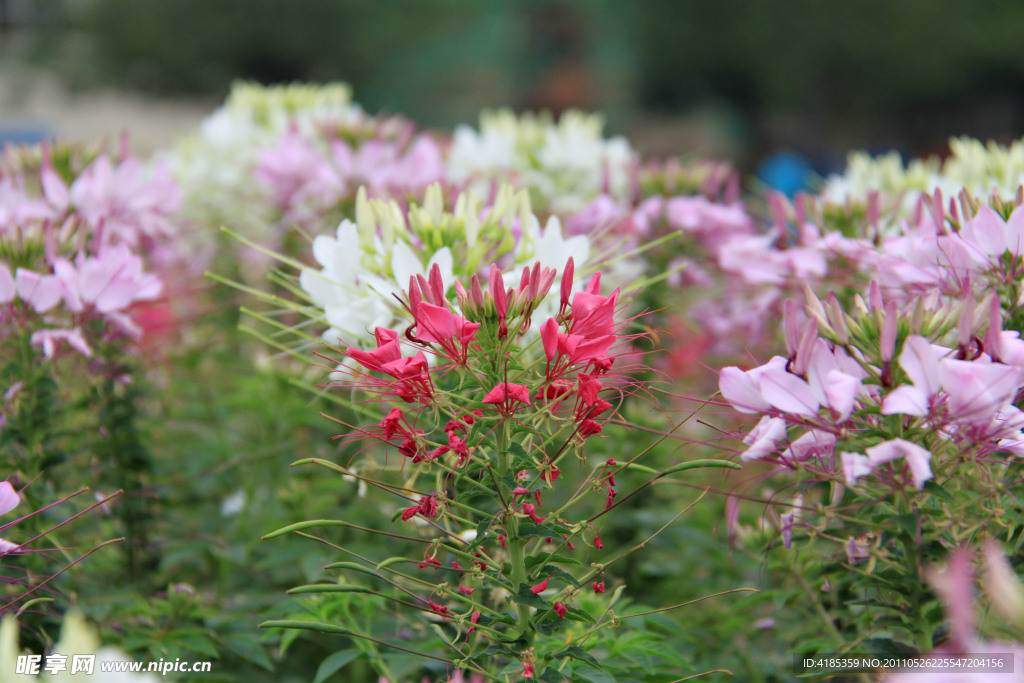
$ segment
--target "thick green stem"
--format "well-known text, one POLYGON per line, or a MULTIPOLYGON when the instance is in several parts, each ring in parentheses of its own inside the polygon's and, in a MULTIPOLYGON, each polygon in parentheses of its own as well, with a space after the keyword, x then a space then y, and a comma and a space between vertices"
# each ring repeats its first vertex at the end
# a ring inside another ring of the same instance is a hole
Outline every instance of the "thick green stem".
MULTIPOLYGON (((511 576, 513 585, 519 590, 527 581, 525 562, 525 542, 518 538, 513 538, 507 543, 511 564, 511 576)), ((532 641, 532 633, 529 627, 530 615, 529 606, 518 604, 518 621, 517 626, 522 636, 526 637, 528 642, 532 641)))
MULTIPOLYGON (((514 590, 519 591, 527 582, 527 575, 525 563, 525 543, 518 535, 518 521, 512 507, 508 509, 507 545, 511 566, 511 579, 514 590)), ((511 423, 506 418, 495 432, 498 458, 498 472, 502 479, 510 469, 511 455, 508 450, 511 439, 511 423)), ((528 644, 532 642, 532 632, 530 628, 530 608, 519 603, 517 627, 521 636, 527 639, 528 644)), ((502 498, 512 504, 513 497, 510 489, 501 491, 502 498)), ((498 486, 502 489, 503 485, 499 480, 498 486)))

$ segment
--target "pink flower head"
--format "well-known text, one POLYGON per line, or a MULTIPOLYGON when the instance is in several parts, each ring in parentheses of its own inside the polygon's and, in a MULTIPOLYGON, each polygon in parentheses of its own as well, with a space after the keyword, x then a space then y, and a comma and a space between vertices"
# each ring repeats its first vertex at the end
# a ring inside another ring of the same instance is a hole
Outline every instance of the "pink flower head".
POLYGON ((538 594, 542 592, 547 589, 549 580, 548 578, 544 578, 543 580, 536 584, 532 586, 530 590, 535 594, 538 594))
POLYGON ((144 239, 172 235, 175 231, 168 217, 180 207, 181 194, 166 164, 157 164, 147 178, 138 162, 133 159, 124 160, 115 167, 108 157, 102 155, 80 175, 70 187, 69 197, 76 210, 94 230, 102 227, 104 243, 119 242, 134 246, 144 239))
POLYGON ((270 190, 274 204, 284 210, 286 220, 301 221, 312 218, 335 203, 347 190, 345 182, 324 156, 308 142, 295 130, 289 130, 281 136, 276 145, 261 151, 253 174, 256 179, 270 190))
POLYGON ((556 601, 554 604, 553 609, 555 613, 559 618, 564 620, 565 616, 568 611, 568 606, 560 602, 556 601))
POLYGON ((65 301, 70 309, 77 313, 91 307, 101 314, 106 315, 122 311, 137 301, 151 300, 159 296, 163 285, 156 275, 143 273, 143 263, 140 257, 132 253, 125 243, 112 247, 103 248, 94 258, 79 252, 73 266, 68 260, 57 258, 54 263, 54 272, 63 284, 65 301))

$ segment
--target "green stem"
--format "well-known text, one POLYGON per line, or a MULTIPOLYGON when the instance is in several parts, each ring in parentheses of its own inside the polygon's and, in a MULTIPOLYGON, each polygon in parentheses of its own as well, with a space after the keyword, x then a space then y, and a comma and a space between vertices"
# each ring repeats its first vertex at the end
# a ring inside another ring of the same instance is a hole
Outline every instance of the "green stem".
MULTIPOLYGON (((511 566, 511 579, 513 586, 513 590, 518 592, 527 582, 527 575, 525 563, 525 543, 518 535, 518 520, 515 516, 514 510, 508 509, 508 533, 507 550, 509 554, 511 566)), ((499 474, 503 477, 509 470, 511 456, 508 451, 511 438, 511 423, 506 418, 495 432, 498 460, 499 474)), ((519 604, 517 627, 521 636, 527 639, 528 645, 532 642, 532 632, 530 628, 530 611, 527 605, 519 604)), ((508 501, 512 500, 511 490, 501 492, 501 497, 508 501)))

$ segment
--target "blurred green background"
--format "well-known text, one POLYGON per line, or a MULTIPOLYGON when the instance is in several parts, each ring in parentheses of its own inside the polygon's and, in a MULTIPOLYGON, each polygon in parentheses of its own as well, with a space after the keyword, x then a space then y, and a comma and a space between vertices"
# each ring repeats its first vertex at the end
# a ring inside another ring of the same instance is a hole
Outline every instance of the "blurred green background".
MULTIPOLYGON (((1024 126, 1024 55, 1024 5, 1017 0, 851 0, 844 2, 729 0, 644 0, 633 2, 550 0, 451 0, 371 2, 367 0, 175 0, 0 0, 0 66, 7 71, 27 62, 55 74, 75 94, 109 87, 211 108, 225 96, 231 80, 242 77, 268 83, 302 80, 346 80, 354 86, 356 99, 370 111, 405 113, 427 126, 449 127, 460 122, 474 123, 480 107, 549 108, 557 111, 573 106, 606 111, 610 132, 627 134, 641 152, 660 154, 691 152, 729 157, 749 171, 769 153, 787 149, 803 154, 821 173, 841 167, 850 148, 897 149, 906 155, 943 151, 948 137, 962 134, 1005 141, 1017 137, 1024 126)), ((0 99, 0 121, 12 119, 18 94, 0 99)), ((21 117, 20 126, 40 125, 21 117)))

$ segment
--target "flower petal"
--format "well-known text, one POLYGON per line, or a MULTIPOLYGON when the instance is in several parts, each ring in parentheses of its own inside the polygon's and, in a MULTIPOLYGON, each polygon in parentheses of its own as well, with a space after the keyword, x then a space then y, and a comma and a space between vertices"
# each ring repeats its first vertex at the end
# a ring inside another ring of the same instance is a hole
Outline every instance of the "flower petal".
POLYGON ((0 516, 6 514, 16 508, 20 501, 19 497, 13 486, 7 480, 0 483, 0 516))
POLYGON ((720 373, 719 389, 725 399, 737 410, 744 413, 754 414, 763 412, 769 409, 770 405, 764 398, 758 384, 750 374, 734 366, 729 366, 722 369, 720 373))
POLYGON ((775 368, 762 374, 760 380, 763 397, 769 404, 777 409, 790 414, 808 416, 816 414, 819 408, 819 404, 807 382, 781 368, 775 368))

